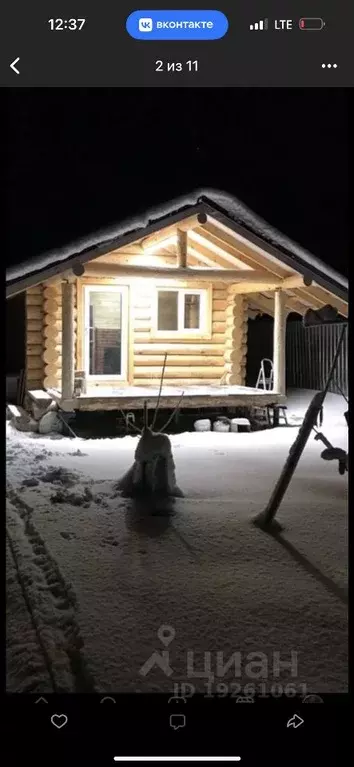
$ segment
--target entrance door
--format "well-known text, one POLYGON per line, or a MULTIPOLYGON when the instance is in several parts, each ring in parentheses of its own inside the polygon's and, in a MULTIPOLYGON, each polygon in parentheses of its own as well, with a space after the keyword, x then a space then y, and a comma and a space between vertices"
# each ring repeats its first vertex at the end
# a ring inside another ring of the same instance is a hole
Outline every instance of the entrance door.
POLYGON ((96 286, 85 286, 84 291, 85 326, 84 339, 84 356, 86 377, 90 380, 95 379, 104 381, 106 379, 127 380, 128 340, 128 287, 116 286, 96 286))

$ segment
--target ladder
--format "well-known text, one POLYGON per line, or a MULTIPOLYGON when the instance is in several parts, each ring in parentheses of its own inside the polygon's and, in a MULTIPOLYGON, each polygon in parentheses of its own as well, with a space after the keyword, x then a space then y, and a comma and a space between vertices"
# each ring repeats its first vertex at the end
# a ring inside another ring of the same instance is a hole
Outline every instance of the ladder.
POLYGON ((273 386, 273 361, 267 358, 261 359, 260 369, 258 375, 256 384, 256 388, 262 388, 265 390, 272 390, 273 386), (268 368, 268 371, 265 369, 268 368))

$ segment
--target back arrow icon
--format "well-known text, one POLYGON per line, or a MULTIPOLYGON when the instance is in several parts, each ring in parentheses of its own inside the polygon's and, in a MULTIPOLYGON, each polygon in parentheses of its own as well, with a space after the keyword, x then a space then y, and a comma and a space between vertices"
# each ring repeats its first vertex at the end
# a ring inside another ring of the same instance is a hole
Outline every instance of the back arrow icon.
POLYGON ((19 62, 20 58, 21 57, 17 57, 10 65, 10 67, 15 73, 19 75, 20 73, 20 71, 16 68, 16 64, 19 62))

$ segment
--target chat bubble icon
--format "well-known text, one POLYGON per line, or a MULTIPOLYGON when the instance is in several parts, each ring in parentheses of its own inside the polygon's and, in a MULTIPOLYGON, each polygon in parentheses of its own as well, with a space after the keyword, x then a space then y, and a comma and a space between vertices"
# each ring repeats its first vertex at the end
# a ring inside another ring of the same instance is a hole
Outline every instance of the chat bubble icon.
POLYGON ((170 717, 170 726, 175 730, 177 730, 186 726, 186 718, 184 714, 172 714, 170 717))

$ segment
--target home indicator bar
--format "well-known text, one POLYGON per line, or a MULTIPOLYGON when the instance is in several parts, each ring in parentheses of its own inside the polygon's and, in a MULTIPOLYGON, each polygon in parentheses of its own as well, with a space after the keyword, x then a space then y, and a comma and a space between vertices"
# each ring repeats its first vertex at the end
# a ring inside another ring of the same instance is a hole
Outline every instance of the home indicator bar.
POLYGON ((228 762, 241 761, 241 756, 114 756, 114 762, 181 762, 228 762))

